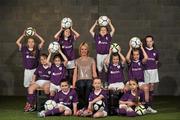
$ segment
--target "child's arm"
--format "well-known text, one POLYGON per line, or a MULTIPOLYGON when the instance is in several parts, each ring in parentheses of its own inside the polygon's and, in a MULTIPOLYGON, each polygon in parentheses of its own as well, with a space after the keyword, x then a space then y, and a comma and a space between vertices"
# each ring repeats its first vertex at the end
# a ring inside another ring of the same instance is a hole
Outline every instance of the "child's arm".
POLYGON ((76 115, 77 111, 77 103, 73 103, 73 115, 76 115))
POLYGON ((88 109, 89 110, 93 109, 92 108, 92 105, 98 101, 104 99, 104 97, 105 96, 101 95, 99 96, 93 100, 89 102, 88 109))
POLYGON ((58 40, 59 39, 59 35, 60 35, 63 29, 62 26, 59 31, 54 35, 55 40, 58 40))
POLYGON ((70 29, 71 29, 74 34, 75 39, 79 38, 80 36, 80 34, 71 27, 70 29))
POLYGON ((130 107, 136 105, 134 102, 130 101, 119 101, 120 104, 125 104, 129 106, 130 107))
POLYGON ((24 31, 23 33, 16 41, 17 46, 18 44, 19 50, 22 46, 21 42, 24 36, 25 36, 24 31))
POLYGON ((96 20, 92 27, 90 29, 90 31, 89 31, 92 36, 93 38, 95 34, 94 30, 97 24, 97 20, 96 20))
POLYGON ((129 42, 129 50, 126 56, 126 60, 129 64, 131 62, 131 58, 130 60, 132 48, 129 42))
POLYGON ((51 64, 50 60, 51 58, 52 53, 51 52, 48 48, 49 54, 47 60, 48 65, 50 66, 51 64))
POLYGON ((78 75, 77 70, 77 66, 76 64, 74 69, 73 76, 73 85, 72 83, 73 87, 74 89, 75 87, 75 86, 77 79, 77 73, 78 75))
POLYGON ((126 60, 122 53, 121 52, 121 48, 119 46, 118 51, 119 56, 120 55, 122 65, 123 64, 125 64, 126 60))
POLYGON ((110 19, 109 23, 111 30, 110 34, 112 38, 113 34, 114 36, 115 29, 113 25, 112 24, 111 20, 110 19))
POLYGON ((61 50, 59 47, 59 52, 62 57, 64 60, 63 64, 65 65, 63 66, 66 66, 68 62, 68 59, 67 58, 61 50))
POLYGON ((42 48, 45 42, 45 40, 36 32, 35 31, 35 36, 38 37, 40 41, 39 46, 40 50, 42 48))
POLYGON ((142 59, 142 63, 146 63, 146 62, 148 58, 148 56, 144 49, 142 43, 141 45, 141 49, 143 53, 144 58, 142 59))
POLYGON ((105 58, 104 63, 104 64, 108 66, 110 62, 110 57, 112 52, 112 48, 110 48, 109 51, 109 53, 107 57, 105 58))

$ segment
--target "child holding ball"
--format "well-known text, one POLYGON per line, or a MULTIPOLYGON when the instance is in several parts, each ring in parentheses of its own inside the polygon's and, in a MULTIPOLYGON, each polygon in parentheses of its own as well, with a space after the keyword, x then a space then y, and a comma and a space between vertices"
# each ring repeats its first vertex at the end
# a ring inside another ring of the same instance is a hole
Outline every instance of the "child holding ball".
POLYGON ((69 28, 62 28, 62 25, 61 28, 54 36, 54 37, 59 43, 61 46, 63 54, 64 53, 68 60, 67 68, 67 72, 68 72, 67 78, 70 84, 72 85, 72 81, 73 71, 75 67, 75 52, 73 43, 79 38, 80 34, 73 29, 72 26, 69 28))
MULTIPOLYGON (((20 52, 21 50, 23 61, 23 65, 25 70, 24 71, 24 87, 28 89, 28 88, 30 85, 30 83, 32 79, 32 77, 35 71, 38 66, 39 62, 40 50, 41 50, 43 46, 45 41, 44 40, 36 31, 33 36, 27 37, 25 35, 25 30, 22 35, 17 39, 16 43, 19 49, 20 52), (40 42, 37 46, 35 43, 35 42, 34 36, 35 36, 36 37, 40 40, 40 42), (25 44, 22 43, 22 41, 25 37, 27 39, 27 43, 25 44)), ((23 109, 26 109, 26 105, 25 108, 23 109)))
MULTIPOLYGON (((111 32, 109 32, 107 26, 100 26, 99 29, 99 33, 95 33, 94 29, 96 29, 94 28, 98 25, 98 21, 96 19, 96 21, 89 31, 92 36, 94 39, 96 44, 96 48, 97 56, 96 55, 97 63, 97 67, 99 76, 102 80, 103 76, 102 71, 103 71, 104 63, 104 59, 108 56, 111 42, 113 36, 115 31, 115 29, 111 22, 111 20, 109 20, 109 24, 111 29, 111 32)), ((104 80, 103 82, 105 82, 104 80)))

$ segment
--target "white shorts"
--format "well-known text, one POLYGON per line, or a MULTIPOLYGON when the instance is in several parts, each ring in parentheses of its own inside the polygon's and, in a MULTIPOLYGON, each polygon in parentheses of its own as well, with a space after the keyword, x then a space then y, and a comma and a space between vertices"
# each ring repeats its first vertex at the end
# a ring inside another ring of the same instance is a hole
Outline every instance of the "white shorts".
POLYGON ((33 70, 28 69, 25 69, 24 72, 24 83, 23 84, 25 88, 29 87, 30 83, 32 79, 32 77, 36 69, 31 69, 33 70))
POLYGON ((68 69, 72 69, 75 68, 75 60, 70 60, 72 61, 68 61, 66 68, 68 69))
POLYGON ((35 83, 40 87, 44 87, 42 86, 46 83, 50 83, 50 81, 48 80, 37 80, 35 83))
POLYGON ((145 70, 144 73, 144 79, 146 84, 153 83, 158 83, 159 81, 158 70, 156 69, 152 69, 154 70, 145 70))
POLYGON ((50 91, 52 91, 57 92, 61 90, 60 86, 58 85, 56 85, 52 83, 50 83, 50 91))
POLYGON ((97 61, 97 68, 99 72, 102 72, 104 66, 105 66, 104 62, 105 58, 109 55, 107 54, 101 55, 103 54, 97 54, 97 59, 96 57, 97 61))
MULTIPOLYGON (((138 82, 138 86, 140 87, 145 84, 147 83, 143 82, 138 82)), ((125 84, 128 85, 129 85, 129 81, 125 84)))
POLYGON ((119 90, 124 88, 124 83, 122 82, 117 82, 115 83, 109 84, 108 89, 119 90))
POLYGON ((68 107, 62 104, 63 103, 58 103, 56 107, 56 108, 63 107, 64 110, 68 110, 72 112, 72 110, 68 107))

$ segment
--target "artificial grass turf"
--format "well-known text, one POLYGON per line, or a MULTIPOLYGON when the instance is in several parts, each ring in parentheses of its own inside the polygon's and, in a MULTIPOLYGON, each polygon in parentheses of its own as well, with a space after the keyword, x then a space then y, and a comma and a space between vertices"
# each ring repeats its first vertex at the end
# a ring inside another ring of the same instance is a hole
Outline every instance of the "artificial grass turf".
MULTIPOLYGON (((103 119, 106 120, 132 120, 130 119, 137 120, 180 120, 180 104, 179 99, 180 101, 180 95, 179 97, 169 96, 157 96, 159 97, 155 97, 155 99, 154 108, 158 110, 158 113, 156 114, 149 114, 142 116, 135 117, 131 118, 122 116, 109 116, 105 118, 99 118, 99 120, 103 119)), ((0 96, 0 120, 25 120, 44 119, 44 118, 38 118, 37 116, 37 112, 29 112, 27 113, 23 112, 23 108, 25 103, 25 97, 12 97, 0 96)), ((93 119, 91 118, 76 117, 70 116, 65 117, 63 116, 53 116, 49 117, 46 117, 45 119, 48 120, 58 120, 62 119, 67 120, 72 120, 93 119)))

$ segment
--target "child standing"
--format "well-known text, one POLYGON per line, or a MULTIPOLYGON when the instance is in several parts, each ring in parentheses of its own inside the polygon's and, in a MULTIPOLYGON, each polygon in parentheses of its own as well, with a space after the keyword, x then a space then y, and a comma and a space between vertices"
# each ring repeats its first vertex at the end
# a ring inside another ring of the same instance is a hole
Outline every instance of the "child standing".
POLYGON ((68 71, 67 79, 68 79, 70 84, 72 85, 72 81, 73 71, 75 67, 75 52, 73 43, 79 38, 80 34, 73 29, 72 27, 68 28, 64 28, 60 27, 62 28, 56 33, 54 37, 59 43, 61 46, 63 54, 64 53, 68 60, 67 67, 67 73, 68 71))
POLYGON ((78 98, 75 90, 71 88, 70 87, 70 86, 67 80, 63 79, 60 83, 61 91, 57 92, 57 94, 55 96, 54 100, 57 104, 57 105, 54 109, 46 111, 44 111, 44 110, 38 113, 39 118, 40 117, 43 117, 55 115, 59 114, 62 115, 68 116, 74 114, 72 115, 76 115, 77 109, 78 98))
MULTIPOLYGON (((150 89, 149 93, 150 99, 150 103, 152 103, 153 93, 155 87, 159 81, 158 70, 159 52, 158 54, 158 52, 154 46, 154 40, 153 36, 146 36, 144 40, 145 40, 145 44, 144 47, 146 52, 148 56, 148 59, 145 65, 144 77, 146 85, 147 84, 149 84, 149 89, 150 89)), ((152 108, 150 105, 149 108, 148 107, 147 112, 152 113, 157 113, 157 110, 152 109, 152 108)))
POLYGON ((25 70, 24 71, 24 84, 23 82, 24 87, 28 89, 29 86, 32 79, 32 77, 35 71, 38 66, 39 62, 40 51, 43 46, 45 41, 44 40, 36 31, 34 36, 38 38, 40 41, 40 42, 37 46, 35 43, 34 37, 29 37, 27 38, 27 42, 26 44, 22 44, 21 42, 25 36, 25 32, 17 39, 16 43, 19 48, 19 51, 21 51, 23 60, 23 65, 25 70))
MULTIPOLYGON (((109 23, 111 30, 110 34, 108 31, 108 28, 105 26, 100 27, 99 29, 99 33, 95 33, 94 30, 97 25, 98 25, 97 20, 96 21, 89 31, 93 38, 94 38, 96 45, 96 49, 97 57, 96 55, 97 63, 97 67, 99 76, 102 80, 103 76, 102 71, 103 71, 104 63, 104 59, 108 56, 111 42, 113 36, 115 31, 115 29, 111 22, 111 19, 109 23)), ((104 80, 103 82, 105 82, 104 80)))
POLYGON ((117 113, 120 115, 125 115, 131 117, 133 117, 137 115, 135 111, 134 110, 136 106, 141 105, 145 103, 144 97, 144 93, 143 91, 139 89, 138 85, 138 81, 133 79, 131 79, 130 81, 129 79, 129 84, 130 90, 125 93, 124 94, 121 98, 119 102, 119 109, 117 109, 117 113))

